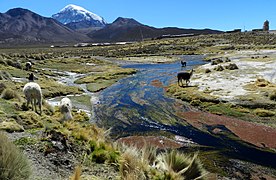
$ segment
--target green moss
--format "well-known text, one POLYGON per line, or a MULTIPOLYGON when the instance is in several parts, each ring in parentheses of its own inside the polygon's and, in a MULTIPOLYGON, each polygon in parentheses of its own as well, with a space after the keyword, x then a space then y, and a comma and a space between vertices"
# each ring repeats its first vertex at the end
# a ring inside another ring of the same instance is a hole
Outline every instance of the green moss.
POLYGON ((82 78, 76 80, 75 83, 80 84, 87 84, 87 89, 91 92, 97 92, 110 86, 115 83, 120 79, 128 75, 132 74, 136 72, 134 69, 127 69, 116 67, 109 67, 112 69, 110 69, 105 72, 100 72, 91 74, 82 78))
POLYGON ((117 67, 109 67, 112 69, 110 69, 105 72, 94 73, 79 79, 74 82, 78 84, 91 83, 96 83, 103 80, 110 80, 119 79, 127 75, 128 75, 132 74, 136 72, 134 69, 121 68, 117 67))
POLYGON ((0 99, 0 118, 3 120, 8 120, 9 118, 13 118, 17 116, 19 113, 19 105, 16 103, 14 103, 10 101, 5 100, 1 98, 0 99))
POLYGON ((93 153, 91 155, 91 160, 97 163, 104 163, 108 158, 108 152, 106 150, 101 149, 93 151, 93 153))
POLYGON ((70 100, 72 101, 72 104, 80 104, 86 107, 91 107, 91 96, 89 95, 85 95, 81 94, 83 95, 70 96, 70 100))
POLYGON ((38 128, 44 127, 44 124, 41 116, 36 113, 32 111, 26 111, 28 112, 23 112, 19 113, 19 121, 21 122, 19 122, 25 129, 38 128))
POLYGON ((112 79, 110 80, 101 80, 100 82, 100 80, 94 83, 89 83, 85 86, 87 86, 87 90, 91 92, 97 92, 102 90, 108 87, 117 82, 117 79, 112 79))
POLYGON ((204 92, 198 91, 198 87, 189 87, 191 86, 185 87, 181 87, 176 84, 172 84, 167 88, 167 92, 175 97, 184 101, 196 103, 197 103, 198 105, 199 101, 203 103, 204 102, 208 102, 219 103, 219 100, 215 97, 209 94, 204 92))
POLYGON ((241 117, 245 115, 245 113, 242 113, 242 112, 235 109, 236 108, 231 107, 231 105, 229 104, 219 103, 221 104, 210 105, 212 106, 207 107, 207 110, 214 114, 222 115, 222 114, 224 115, 236 117, 241 117))
POLYGON ((24 146, 22 147, 30 145, 34 145, 39 141, 37 139, 29 137, 22 137, 14 141, 15 145, 20 146, 24 146))
POLYGON ((67 86, 57 82, 51 79, 42 79, 38 81, 38 82, 42 89, 43 96, 47 98, 52 97, 61 96, 65 96, 69 94, 79 94, 83 92, 80 88, 73 86, 67 86))

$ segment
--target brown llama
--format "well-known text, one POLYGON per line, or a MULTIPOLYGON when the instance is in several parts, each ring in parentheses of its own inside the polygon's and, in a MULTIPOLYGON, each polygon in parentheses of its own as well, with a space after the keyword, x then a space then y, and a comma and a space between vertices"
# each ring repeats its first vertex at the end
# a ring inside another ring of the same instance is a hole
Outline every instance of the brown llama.
POLYGON ((179 87, 180 85, 180 81, 183 87, 183 83, 182 80, 185 80, 186 82, 186 87, 190 81, 190 79, 192 75, 194 70, 193 69, 189 72, 180 72, 177 74, 178 82, 179 87))

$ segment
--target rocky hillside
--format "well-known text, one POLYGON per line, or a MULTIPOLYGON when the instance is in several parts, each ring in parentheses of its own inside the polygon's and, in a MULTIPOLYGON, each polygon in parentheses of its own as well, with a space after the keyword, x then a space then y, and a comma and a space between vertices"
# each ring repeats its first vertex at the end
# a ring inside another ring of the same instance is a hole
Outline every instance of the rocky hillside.
POLYGON ((171 27, 165 28, 157 28, 145 25, 131 18, 125 18, 119 17, 112 23, 108 25, 104 28, 98 31, 89 33, 88 36, 92 38, 94 42, 95 41, 102 42, 135 41, 140 41, 144 39, 151 38, 157 38, 163 35, 175 35, 192 34, 196 35, 201 34, 208 34, 221 33, 221 31, 206 29, 201 30, 193 29, 169 28, 171 27))
POLYGON ((51 18, 46 18, 26 9, 19 8, 15 8, 10 10, 5 13, 0 13, 0 43, 3 44, 7 43, 12 44, 18 44, 18 43, 22 44, 41 43, 74 42, 87 41, 89 38, 82 34, 76 32, 66 27, 60 23, 51 18))

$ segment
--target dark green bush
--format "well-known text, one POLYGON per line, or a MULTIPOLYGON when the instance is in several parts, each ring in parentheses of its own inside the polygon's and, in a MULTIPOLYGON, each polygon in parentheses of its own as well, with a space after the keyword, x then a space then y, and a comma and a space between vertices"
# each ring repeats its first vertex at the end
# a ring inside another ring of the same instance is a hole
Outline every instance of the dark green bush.
POLYGON ((98 150, 93 151, 91 155, 92 157, 92 161, 96 162, 97 163, 104 163, 109 158, 108 151, 102 149, 98 149, 98 150))

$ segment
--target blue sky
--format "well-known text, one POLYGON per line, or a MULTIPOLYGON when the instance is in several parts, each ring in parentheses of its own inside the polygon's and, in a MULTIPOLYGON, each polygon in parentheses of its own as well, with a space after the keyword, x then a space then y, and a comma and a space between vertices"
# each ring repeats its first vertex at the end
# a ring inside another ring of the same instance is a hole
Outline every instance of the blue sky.
POLYGON ((237 28, 249 30, 256 28, 262 28, 263 23, 266 19, 270 21, 270 29, 276 29, 276 0, 193 0, 138 0, 134 1, 128 0, 47 0, 43 1, 35 0, 0 0, 0 12, 4 13, 9 9, 17 7, 26 8, 43 16, 49 17, 53 14, 56 13, 65 6, 69 4, 73 4, 81 6, 90 11, 101 16, 109 23, 113 22, 118 17, 126 17, 133 18, 144 24, 156 27, 171 27, 192 28, 196 28, 200 29, 207 28, 223 30, 229 30, 237 28))

